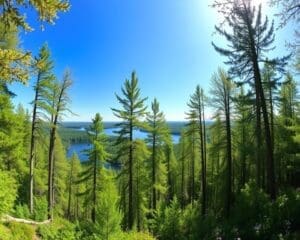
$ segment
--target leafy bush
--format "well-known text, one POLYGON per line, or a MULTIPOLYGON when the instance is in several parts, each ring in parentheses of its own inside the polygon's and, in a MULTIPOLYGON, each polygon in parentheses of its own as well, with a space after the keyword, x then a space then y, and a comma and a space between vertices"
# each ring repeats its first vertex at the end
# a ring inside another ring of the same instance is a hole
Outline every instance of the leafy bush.
POLYGON ((243 239, 261 239, 263 235, 269 232, 270 225, 269 224, 270 220, 269 216, 271 205, 270 201, 268 197, 262 190, 258 188, 254 182, 248 182, 237 197, 235 205, 233 208, 232 214, 230 220, 223 228, 226 236, 230 238, 239 237, 243 239))
POLYGON ((34 201, 35 205, 33 215, 34 213, 34 219, 37 221, 42 221, 46 219, 47 219, 47 202, 46 197, 35 197, 34 201))
POLYGON ((38 234, 40 235, 43 240, 76 240, 76 234, 75 225, 63 219, 56 219, 55 221, 50 224, 43 225, 39 226, 38 230, 38 234))
POLYGON ((23 218, 26 219, 30 218, 30 212, 28 207, 25 203, 25 205, 21 205, 19 204, 15 207, 14 214, 15 216, 19 218, 23 218))
POLYGON ((0 169, 0 190, 1 188, 0 195, 0 216, 4 214, 9 212, 13 207, 14 202, 16 198, 17 192, 17 187, 16 183, 14 179, 8 172, 2 171, 0 169))
POLYGON ((161 206, 161 207, 157 212, 155 216, 154 225, 154 230, 155 234, 159 239, 170 240, 179 240, 183 239, 181 227, 182 225, 182 221, 181 217, 182 213, 180 206, 176 198, 174 198, 170 204, 170 206, 164 207, 166 206, 161 206))
POLYGON ((10 229, 5 226, 0 224, 0 240, 10 240, 12 239, 10 229))
POLYGON ((280 233, 284 236, 287 236, 293 232, 300 229, 300 218, 299 220, 300 212, 300 193, 296 191, 292 190, 285 191, 287 192, 280 194, 273 205, 271 215, 270 217, 272 221, 272 232, 280 233))
POLYGON ((35 234, 35 232, 34 228, 30 225, 23 224, 19 223, 12 222, 8 224, 8 228, 9 227, 11 231, 12 239, 17 240, 32 240, 35 234))
POLYGON ((113 240, 155 240, 155 238, 148 233, 144 232, 132 232, 124 233, 123 231, 123 233, 115 235, 112 239, 113 240))

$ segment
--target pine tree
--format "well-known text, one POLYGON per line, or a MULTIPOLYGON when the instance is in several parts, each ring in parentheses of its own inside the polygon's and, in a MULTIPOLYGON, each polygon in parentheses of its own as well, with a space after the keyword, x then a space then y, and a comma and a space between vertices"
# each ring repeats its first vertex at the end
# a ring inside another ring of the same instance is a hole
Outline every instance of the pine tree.
POLYGON ((156 177, 162 173, 158 173, 162 159, 159 159, 159 151, 162 151, 164 140, 166 133, 166 125, 164 116, 163 112, 161 112, 159 108, 159 104, 156 98, 155 98, 151 105, 151 113, 148 114, 147 118, 147 122, 149 126, 149 133, 147 138, 147 142, 151 145, 151 162, 152 167, 151 168, 152 190, 152 197, 151 195, 152 202, 152 206, 151 204, 152 209, 156 210, 157 202, 157 190, 161 184, 156 177))
POLYGON ((51 88, 50 87, 47 96, 51 97, 47 103, 47 107, 49 112, 50 118, 50 131, 49 144, 48 167, 48 215, 49 219, 53 219, 54 196, 53 191, 54 193, 54 162, 55 144, 57 132, 58 123, 61 118, 68 110, 68 101, 69 103, 68 91, 72 83, 70 76, 70 72, 66 71, 63 78, 62 82, 59 84, 53 84, 51 88))
POLYGON ((32 103, 33 107, 32 116, 31 137, 30 144, 31 144, 29 157, 30 169, 29 200, 30 211, 32 214, 34 206, 33 207, 34 201, 34 177, 35 155, 34 156, 36 150, 35 146, 38 134, 41 130, 42 119, 43 119, 45 112, 44 106, 47 96, 45 96, 45 92, 47 92, 47 88, 51 86, 52 82, 55 80, 55 76, 52 73, 53 67, 53 63, 50 59, 50 53, 46 44, 40 50, 39 55, 36 59, 36 63, 35 66, 37 74, 37 78, 36 83, 34 87, 35 93, 34 99, 32 103))
POLYGON ((202 190, 202 194, 201 209, 202 215, 205 215, 206 211, 207 200, 206 179, 206 137, 204 113, 204 96, 203 89, 201 89, 199 85, 196 88, 195 92, 191 97, 189 102, 188 105, 192 112, 194 112, 197 126, 197 130, 200 138, 200 146, 201 166, 201 176, 202 190))
POLYGON ((70 220, 78 220, 78 214, 76 214, 76 196, 79 192, 78 186, 77 182, 79 181, 79 174, 81 170, 81 164, 79 159, 76 153, 74 153, 71 157, 69 161, 69 166, 68 183, 68 201, 67 214, 67 218, 70 220))
POLYGON ((225 209, 226 215, 228 218, 231 207, 232 201, 232 185, 233 181, 232 172, 232 144, 231 139, 232 135, 231 130, 231 111, 232 103, 233 85, 227 74, 223 69, 219 69, 217 74, 214 74, 212 78, 212 87, 210 92, 213 97, 211 98, 211 102, 220 115, 221 113, 225 120, 226 138, 226 156, 227 160, 226 165, 226 194, 225 209))
POLYGON ((101 239, 105 240, 109 240, 118 239, 117 237, 121 230, 120 226, 122 215, 119 210, 118 207, 119 198, 117 190, 114 181, 114 176, 107 170, 103 169, 101 176, 102 183, 103 187, 101 189, 97 194, 99 196, 96 207, 96 212, 97 216, 95 225, 96 233, 101 239))
POLYGON ((186 127, 186 131, 188 146, 188 190, 188 199, 189 203, 193 204, 196 199, 195 186, 195 179, 196 165, 195 161, 196 157, 196 151, 198 136, 197 137, 198 132, 197 113, 193 110, 191 110, 188 114, 187 118, 189 122, 188 123, 186 127))
POLYGON ((226 64, 230 65, 229 74, 235 77, 243 77, 245 82, 250 83, 254 88, 256 95, 256 99, 257 123, 260 124, 260 110, 262 113, 264 127, 267 156, 266 160, 267 174, 267 191, 273 200, 276 195, 274 164, 274 157, 272 148, 270 124, 269 118, 267 110, 266 99, 263 88, 262 80, 259 63, 267 61, 272 63, 277 69, 282 70, 289 56, 281 59, 266 60, 264 54, 270 49, 274 39, 274 24, 272 23, 270 29, 268 23, 269 23, 267 17, 263 23, 262 20, 261 7, 258 8, 257 14, 250 1, 243 0, 233 1, 227 1, 223 2, 215 1, 217 2, 214 6, 218 7, 225 15, 225 19, 233 33, 216 26, 216 31, 221 35, 225 37, 230 44, 230 49, 225 49, 217 46, 213 43, 215 50, 228 58, 226 64))
MULTIPOLYGON (((94 224, 96 221, 96 216, 97 196, 97 192, 101 183, 99 183, 99 176, 103 168, 105 161, 108 160, 109 155, 106 149, 106 137, 104 133, 104 129, 102 119, 99 113, 97 113, 92 121, 92 124, 87 132, 89 138, 92 145, 91 149, 87 149, 88 154, 89 158, 87 162, 85 162, 86 168, 82 174, 82 181, 87 182, 87 188, 85 194, 87 195, 87 199, 92 202, 91 218, 94 224)), ((85 204, 89 204, 88 202, 85 204)))
POLYGON ((117 109, 113 108, 112 111, 116 117, 123 121, 115 126, 122 128, 116 133, 119 135, 116 143, 119 147, 118 156, 127 155, 128 157, 125 162, 123 172, 128 174, 128 217, 127 228, 132 230, 134 222, 133 190, 134 164, 134 158, 133 133, 134 129, 141 127, 141 119, 145 116, 146 108, 144 105, 146 98, 140 98, 140 90, 138 87, 138 80, 135 72, 132 72, 131 80, 126 80, 123 88, 122 89, 123 98, 118 95, 116 95, 118 101, 121 105, 123 109, 117 109))

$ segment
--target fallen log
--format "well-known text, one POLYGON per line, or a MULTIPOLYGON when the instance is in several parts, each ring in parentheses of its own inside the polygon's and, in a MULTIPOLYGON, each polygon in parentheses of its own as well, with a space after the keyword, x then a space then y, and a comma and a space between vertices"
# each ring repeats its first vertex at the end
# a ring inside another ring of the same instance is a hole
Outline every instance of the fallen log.
POLYGON ((13 217, 9 215, 4 215, 1 219, 0 221, 3 222, 14 222, 27 224, 34 225, 38 225, 47 224, 51 223, 51 219, 47 219, 47 220, 40 222, 36 222, 38 221, 24 219, 18 218, 13 217))

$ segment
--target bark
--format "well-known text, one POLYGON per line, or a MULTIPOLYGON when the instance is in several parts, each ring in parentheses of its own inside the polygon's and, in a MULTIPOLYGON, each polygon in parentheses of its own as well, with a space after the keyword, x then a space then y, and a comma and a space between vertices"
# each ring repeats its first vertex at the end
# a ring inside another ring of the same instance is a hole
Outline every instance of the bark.
MULTIPOLYGON (((129 133, 130 131, 129 140, 130 144, 129 151, 129 179, 128 183, 129 191, 128 210, 128 227, 130 231, 133 227, 134 222, 133 209, 133 128, 132 121, 130 122, 129 133)), ((132 117, 132 113, 131 111, 131 115, 132 117)))
POLYGON ((72 193, 73 177, 73 168, 74 162, 72 158, 71 163, 71 167, 70 174, 68 194, 68 204, 67 217, 70 221, 71 215, 71 207, 72 193))
POLYGON ((155 188, 156 182, 156 136, 157 135, 153 134, 152 151, 152 207, 155 211, 156 209, 156 198, 157 200, 156 191, 156 186, 155 188))
POLYGON ((230 101, 228 93, 227 96, 225 93, 225 108, 226 128, 226 142, 227 148, 226 146, 227 158, 227 186, 226 209, 226 216, 228 217, 230 212, 232 200, 232 162, 231 133, 230 113, 230 101))
POLYGON ((37 121, 36 123, 37 113, 37 103, 39 95, 40 85, 40 71, 37 78, 37 80, 35 94, 33 109, 32 122, 31 132, 30 158, 29 160, 30 164, 30 178, 29 197, 29 206, 31 215, 33 213, 34 205, 34 179, 35 153, 35 144, 36 138, 35 140, 36 127, 37 121))

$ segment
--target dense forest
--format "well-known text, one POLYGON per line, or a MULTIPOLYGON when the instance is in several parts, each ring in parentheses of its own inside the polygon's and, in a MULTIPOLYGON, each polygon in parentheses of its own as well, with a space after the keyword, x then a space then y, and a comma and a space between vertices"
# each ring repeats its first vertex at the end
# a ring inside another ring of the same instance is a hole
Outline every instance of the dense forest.
POLYGON ((115 138, 105 135, 101 113, 95 113, 90 125, 80 136, 60 124, 68 114, 72 114, 69 91, 72 86, 72 71, 67 69, 61 79, 54 74, 55 63, 51 55, 51 47, 44 43, 36 56, 20 46, 20 33, 32 31, 24 15, 29 7, 36 10, 41 26, 58 21, 58 13, 72 11, 69 1, 61 0, 40 1, 36 0, 0 0, 0 240, 28 240, 36 239, 55 240, 105 240, 134 239, 138 240, 255 239, 300 239, 300 106, 297 77, 300 72, 299 26, 300 16, 300 0, 273 0, 268 4, 279 13, 275 16, 283 29, 291 22, 297 27, 284 56, 271 57, 277 26, 265 16, 262 7, 252 7, 251 0, 217 0, 210 6, 223 15, 223 21, 212 30, 227 42, 224 47, 212 42, 212 51, 217 51, 226 63, 226 68, 217 68, 211 78, 210 91, 205 91, 199 84, 186 101, 186 122, 177 145, 172 142, 171 133, 177 129, 170 130, 158 99, 154 98, 150 106, 145 105, 147 99, 139 85, 138 72, 133 71, 123 83, 115 97, 118 107, 111 109, 117 120, 115 138), (16 82, 27 83, 31 77, 35 81, 31 109, 25 109, 22 105, 14 106, 12 101, 16 93, 11 91, 10 85, 16 82), (77 139, 82 137, 92 145, 86 151, 88 161, 81 161, 75 153, 68 159, 66 153, 69 138, 77 139), (147 139, 134 138, 134 133, 139 128, 147 133, 147 139), (121 167, 117 169, 105 167, 109 164, 117 162, 121 167), (211 121, 208 125, 208 112, 214 112, 211 121))

